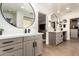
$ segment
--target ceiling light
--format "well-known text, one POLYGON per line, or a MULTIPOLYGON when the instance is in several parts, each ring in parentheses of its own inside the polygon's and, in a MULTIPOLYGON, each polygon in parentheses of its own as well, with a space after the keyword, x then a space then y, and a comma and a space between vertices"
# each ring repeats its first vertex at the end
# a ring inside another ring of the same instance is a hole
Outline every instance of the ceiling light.
POLYGON ((57 12, 58 13, 60 13, 59 9, 57 12))
POLYGON ((67 7, 66 10, 69 10, 71 8, 67 7))

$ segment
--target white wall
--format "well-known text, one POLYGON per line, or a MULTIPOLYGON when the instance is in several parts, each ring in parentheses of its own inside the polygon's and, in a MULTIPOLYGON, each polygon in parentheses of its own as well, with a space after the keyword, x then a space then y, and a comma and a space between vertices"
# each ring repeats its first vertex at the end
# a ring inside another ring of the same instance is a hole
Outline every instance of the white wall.
POLYGON ((67 40, 70 40, 70 19, 75 18, 79 18, 79 10, 76 10, 70 13, 68 13, 62 16, 61 19, 61 20, 66 19, 67 19, 67 28, 65 29, 67 32, 67 40))

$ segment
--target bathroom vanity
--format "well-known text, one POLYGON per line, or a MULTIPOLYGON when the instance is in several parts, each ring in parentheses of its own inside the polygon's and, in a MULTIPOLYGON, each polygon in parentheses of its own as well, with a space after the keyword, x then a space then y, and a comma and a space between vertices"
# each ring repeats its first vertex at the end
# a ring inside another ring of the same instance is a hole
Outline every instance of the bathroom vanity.
POLYGON ((43 46, 42 43, 42 34, 29 35, 23 34, 21 35, 4 35, 0 36, 0 55, 3 56, 35 56, 43 54, 42 53, 43 46))
POLYGON ((0 17, 2 17, 0 20, 4 22, 0 22, 1 25, 2 23, 1 29, 2 29, 4 30, 0 36, 0 55, 3 56, 36 56, 42 54, 43 45, 42 44, 42 34, 37 32, 33 32, 38 30, 37 29, 36 27, 39 25, 35 24, 34 25, 35 19, 35 11, 31 4, 27 3, 1 3, 0 6, 0 17), (33 29, 32 27, 33 24, 33 29), (35 33, 37 34, 32 34, 35 33), (31 25, 31 29, 30 27, 31 25), (21 34, 22 33, 24 34, 21 34))

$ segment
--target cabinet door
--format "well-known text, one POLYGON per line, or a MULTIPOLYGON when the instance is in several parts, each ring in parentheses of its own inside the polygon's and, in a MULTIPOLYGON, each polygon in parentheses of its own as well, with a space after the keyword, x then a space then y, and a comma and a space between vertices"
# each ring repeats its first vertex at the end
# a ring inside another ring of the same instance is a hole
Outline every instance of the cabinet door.
POLYGON ((23 49, 18 49, 16 52, 16 56, 23 56, 23 49))
POLYGON ((49 34, 49 45, 56 45, 56 33, 54 32, 49 32, 48 36, 49 34))
POLYGON ((43 46, 43 41, 40 37, 40 39, 36 39, 35 42, 36 43, 35 50, 35 55, 41 55, 42 54, 43 46))
POLYGON ((24 42, 24 56, 33 56, 34 55, 34 51, 33 44, 34 40, 29 40, 31 41, 24 42))
POLYGON ((78 38, 78 29, 72 29, 70 30, 71 32, 70 31, 71 38, 78 38))

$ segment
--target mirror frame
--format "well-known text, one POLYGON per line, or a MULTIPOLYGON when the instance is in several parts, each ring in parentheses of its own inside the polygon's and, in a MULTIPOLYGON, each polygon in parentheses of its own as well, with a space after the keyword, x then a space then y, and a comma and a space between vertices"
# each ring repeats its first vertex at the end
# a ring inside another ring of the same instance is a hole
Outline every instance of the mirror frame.
POLYGON ((57 20, 58 22, 58 18, 56 14, 54 12, 51 16, 51 20, 53 20, 52 17, 53 15, 57 20))
MULTIPOLYGON (((18 28, 22 28, 23 29, 24 28, 24 29, 28 28, 34 24, 36 16, 35 15, 35 11, 33 7, 30 3, 26 3, 28 4, 30 4, 28 5, 32 8, 34 15, 33 13, 34 16, 32 24, 25 28, 24 27, 19 27, 14 26, 8 22, 7 22, 2 10, 2 3, 0 3, 0 9, 2 17, 6 20, 5 21, 14 27, 18 28)), ((17 2, 17 4, 18 4, 18 3, 17 2)))

